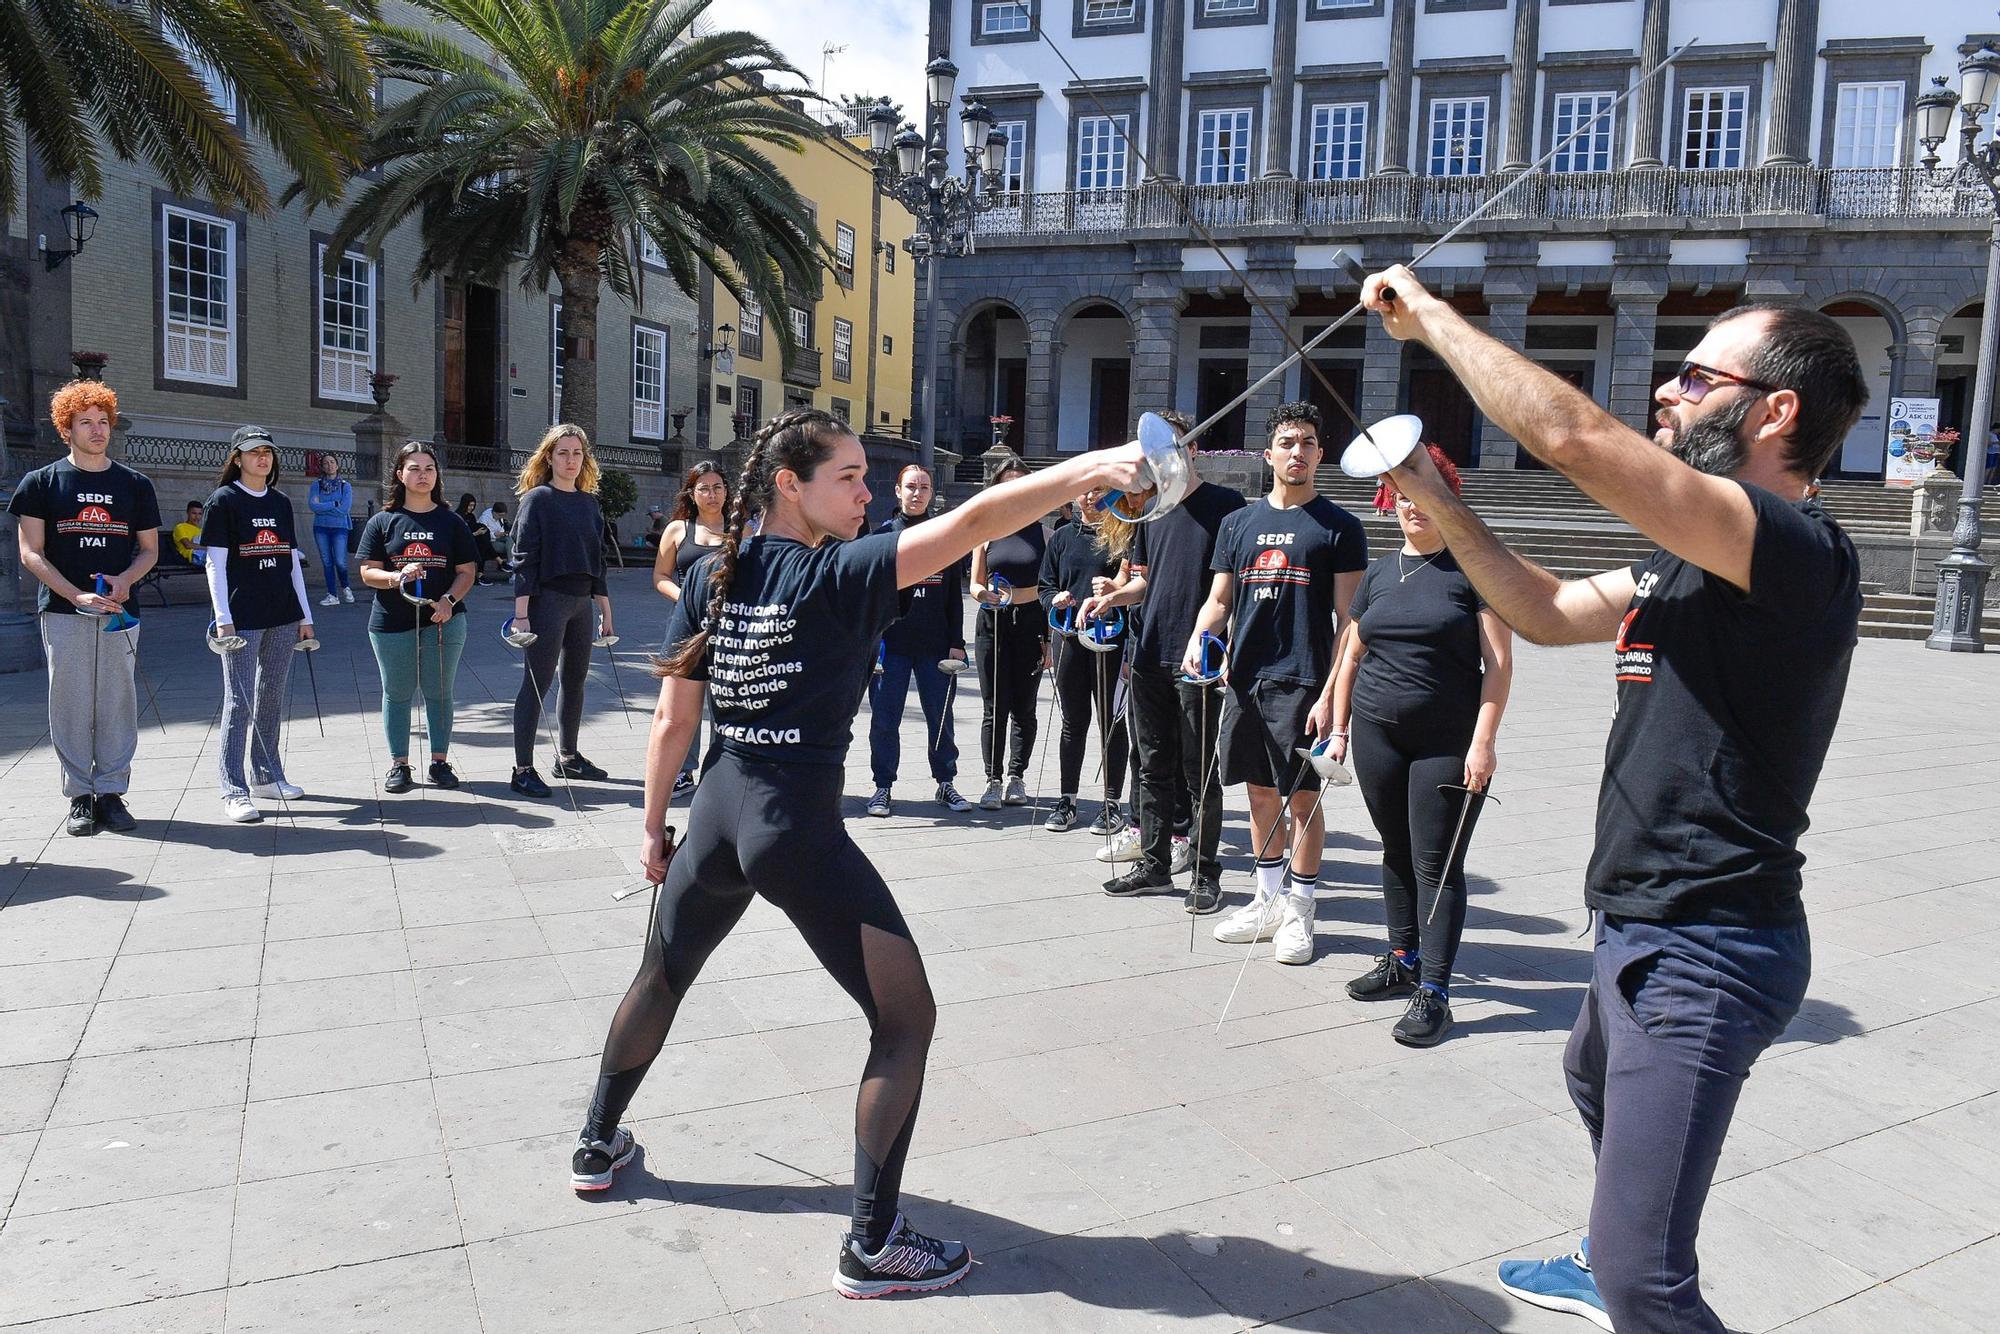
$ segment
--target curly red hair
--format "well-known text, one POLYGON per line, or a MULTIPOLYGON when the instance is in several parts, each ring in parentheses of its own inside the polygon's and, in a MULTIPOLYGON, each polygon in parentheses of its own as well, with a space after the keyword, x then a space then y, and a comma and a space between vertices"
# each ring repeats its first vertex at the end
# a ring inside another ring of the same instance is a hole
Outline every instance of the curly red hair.
MULTIPOLYGON (((1462 494, 1461 477, 1456 466, 1440 446, 1427 442, 1424 447, 1430 455, 1437 469, 1456 496, 1462 494)), ((1379 485, 1373 501, 1374 508, 1382 514, 1393 511, 1396 493, 1386 478, 1379 485)))
POLYGON ((107 412, 113 425, 118 421, 118 403, 116 393, 104 382, 92 380, 73 380, 60 387, 50 399, 50 416, 57 429, 67 435, 78 413, 94 408, 102 408, 107 412))

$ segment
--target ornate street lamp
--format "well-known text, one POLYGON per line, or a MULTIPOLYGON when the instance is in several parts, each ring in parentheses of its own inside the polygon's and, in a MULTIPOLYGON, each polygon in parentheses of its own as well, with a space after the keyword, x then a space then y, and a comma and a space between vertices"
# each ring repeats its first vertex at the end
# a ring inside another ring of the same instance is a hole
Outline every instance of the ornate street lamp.
POLYGON ((46 271, 53 272, 82 251, 93 236, 99 215, 93 208, 79 200, 59 210, 71 247, 61 250, 49 250, 45 236, 41 242, 46 271))

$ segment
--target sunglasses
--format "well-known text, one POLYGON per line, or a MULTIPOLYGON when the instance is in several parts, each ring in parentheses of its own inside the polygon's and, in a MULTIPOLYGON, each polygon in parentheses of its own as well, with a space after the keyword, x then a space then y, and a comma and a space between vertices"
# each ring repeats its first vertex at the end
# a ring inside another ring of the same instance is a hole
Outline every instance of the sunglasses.
POLYGON ((1675 383, 1679 397, 1690 403, 1700 404, 1712 389, 1736 385, 1766 393, 1777 392, 1780 387, 1690 361, 1684 361, 1680 366, 1675 383))

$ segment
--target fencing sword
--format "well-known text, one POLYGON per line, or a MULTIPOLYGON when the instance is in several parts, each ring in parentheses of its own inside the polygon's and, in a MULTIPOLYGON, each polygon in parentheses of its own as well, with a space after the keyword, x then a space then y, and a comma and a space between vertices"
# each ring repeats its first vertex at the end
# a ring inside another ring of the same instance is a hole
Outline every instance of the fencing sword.
POLYGON ((1051 633, 1050 654, 1050 694, 1038 735, 1041 742, 1041 756, 1038 762, 1034 798, 1029 805, 1028 824, 1040 830, 1040 799, 1046 788, 1046 769, 1050 748, 1051 723, 1055 716, 1060 691, 1057 684, 1061 662, 1066 655, 1066 647, 1075 636, 1075 612, 1073 607, 1060 609, 1049 607, 1047 614, 1051 633))
POLYGON ((958 679, 970 666, 966 659, 947 656, 937 662, 937 669, 947 677, 947 691, 936 730, 930 747, 933 753, 941 746, 943 730, 952 723, 952 711, 958 679))
MULTIPOLYGON (((1287 831, 1284 862, 1288 870, 1290 865, 1292 836, 1300 826, 1291 819, 1291 799, 1311 762, 1309 758, 1302 760, 1288 788, 1282 791, 1278 815, 1253 857, 1253 866, 1262 861, 1272 838, 1281 828, 1287 831)), ((1276 909, 1281 896, 1275 896, 1266 904, 1261 904, 1255 933, 1245 948, 1243 960, 1219 1018, 1215 1031, 1219 1034, 1259 942, 1254 936, 1260 935, 1265 919, 1265 908, 1276 909)))
POLYGON ((990 573, 985 585, 987 593, 998 600, 990 602, 980 601, 981 610, 991 614, 991 678, 993 693, 991 708, 993 720, 991 732, 992 758, 996 769, 1001 773, 1002 803, 1004 808, 1007 711, 1003 708, 1005 685, 1000 669, 1002 657, 1001 644, 1004 629, 1000 614, 1005 608, 1011 616, 1013 584, 1005 576, 998 573, 990 573))
POLYGON ((313 657, 322 645, 316 634, 313 638, 301 638, 295 643, 293 651, 304 656, 307 665, 315 714, 320 736, 325 737, 324 725, 316 679, 313 657))
MULTIPOLYGON (((421 640, 425 621, 434 602, 422 593, 428 572, 421 572, 413 580, 398 579, 397 590, 404 600, 413 606, 414 635, 413 680, 421 687, 421 640), (417 590, 412 594, 411 585, 417 590)), ((427 758, 432 752, 428 711, 430 700, 428 692, 424 692, 425 698, 424 738, 427 758)), ((440 626, 440 678, 442 678, 442 631, 440 626)))
MULTIPOLYGON (((552 760, 559 777, 563 780, 565 792, 573 813, 581 816, 582 812, 574 794, 573 785, 567 774, 562 772, 560 752, 553 720, 549 715, 546 694, 533 670, 531 661, 524 661, 524 668, 529 682, 535 693, 537 707, 541 713, 545 732, 551 744, 552 760)), ((517 628, 517 618, 510 614, 503 619, 500 629, 502 640, 511 648, 524 651, 539 640, 539 635, 525 628, 517 628)))
MULTIPOLYGON (((100 621, 100 633, 119 634, 139 627, 141 623, 138 617, 121 606, 115 613, 96 612, 71 605, 78 613, 100 621)), ((155 714, 156 722, 164 736, 166 731, 154 688, 139 662, 134 641, 128 638, 121 641, 131 661, 135 678, 145 690, 149 706, 155 714)), ((100 573, 93 576, 93 591, 100 596, 109 596, 110 585, 107 577, 100 573)), ((93 701, 97 692, 97 664, 96 655, 102 641, 93 645, 93 701)))
MULTIPOLYGON (((1227 661, 1227 646, 1219 636, 1209 631, 1201 631, 1198 637, 1197 659, 1198 673, 1191 675, 1183 671, 1176 674, 1177 682, 1202 687, 1200 716, 1196 745, 1200 745, 1207 736, 1210 706, 1216 691, 1223 683, 1227 661)), ((1219 755, 1200 756, 1200 785, 1195 795, 1194 820, 1190 833, 1190 843, 1188 904, 1197 905, 1200 870, 1200 848, 1210 772, 1219 761, 1219 755)), ((1190 953, 1195 952, 1196 930, 1200 914, 1189 905, 1190 935, 1190 953)))
POLYGON ((1444 895, 1444 886, 1452 866, 1461 851, 1461 845, 1470 816, 1488 801, 1497 801, 1486 788, 1476 789, 1464 784, 1437 784, 1437 792, 1463 792, 1460 812, 1437 877, 1431 909, 1426 918, 1426 926, 1434 922, 1437 909, 1444 895))
POLYGON ((593 647, 604 648, 610 663, 619 700, 620 710, 629 731, 633 726, 615 655, 614 646, 620 641, 620 636, 603 632, 601 619, 599 625, 600 632, 592 641, 593 647))
MULTIPOLYGON (((1111 608, 1109 616, 1094 618, 1074 631, 1074 640, 1078 646, 1096 655, 1095 668, 1096 679, 1093 702, 1099 721, 1100 765, 1103 775, 1103 809, 1108 815, 1110 804, 1111 775, 1108 761, 1109 751, 1111 696, 1107 681, 1110 656, 1114 651, 1122 652, 1124 645, 1125 616, 1122 608, 1111 608)), ((1111 847, 1116 831, 1107 824, 1104 836, 1106 850, 1111 847)))

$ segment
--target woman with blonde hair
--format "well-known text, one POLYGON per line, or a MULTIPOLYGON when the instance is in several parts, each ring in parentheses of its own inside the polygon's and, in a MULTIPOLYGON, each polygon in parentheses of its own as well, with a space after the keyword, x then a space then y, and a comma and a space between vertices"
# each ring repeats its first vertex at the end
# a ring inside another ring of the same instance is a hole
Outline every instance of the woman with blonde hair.
POLYGON ((547 690, 560 678, 559 741, 554 770, 562 778, 601 781, 608 775, 577 752, 584 688, 594 639, 612 634, 612 612, 604 575, 604 520, 596 495, 600 472, 582 427, 560 422, 548 430, 518 476, 519 513, 513 536, 515 626, 536 636, 525 650, 524 677, 515 702, 513 792, 540 799, 551 792, 534 767, 534 743, 547 690))

